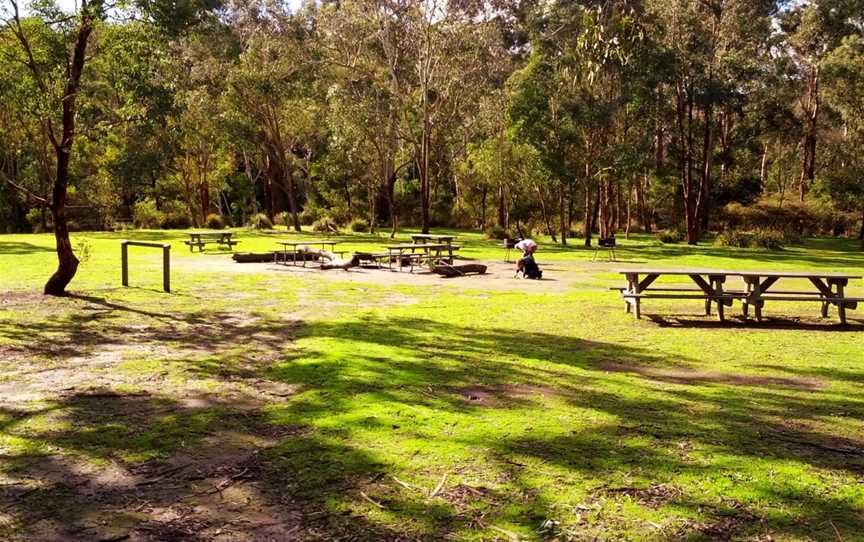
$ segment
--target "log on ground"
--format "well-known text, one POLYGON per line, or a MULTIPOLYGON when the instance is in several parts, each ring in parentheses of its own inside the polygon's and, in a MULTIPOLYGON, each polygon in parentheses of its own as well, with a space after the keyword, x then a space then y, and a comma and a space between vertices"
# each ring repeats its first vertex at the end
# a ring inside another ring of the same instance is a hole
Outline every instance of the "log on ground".
POLYGON ((470 264, 452 265, 440 263, 432 267, 432 271, 437 274, 447 277, 455 277, 473 274, 486 274, 487 266, 479 264, 470 264))

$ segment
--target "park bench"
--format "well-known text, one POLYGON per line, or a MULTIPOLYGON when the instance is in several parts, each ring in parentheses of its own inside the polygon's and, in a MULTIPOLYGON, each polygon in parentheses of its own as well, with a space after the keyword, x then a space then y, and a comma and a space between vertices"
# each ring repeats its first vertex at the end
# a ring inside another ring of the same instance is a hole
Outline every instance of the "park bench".
POLYGON ((841 273, 813 272, 733 271, 688 269, 627 269, 618 271, 627 279, 627 287, 614 288, 621 292, 628 313, 632 310, 638 319, 641 315, 641 300, 646 299, 702 299, 705 303, 706 316, 710 314, 712 304, 717 304, 717 314, 720 321, 724 321, 724 308, 731 306, 735 300, 741 300, 743 316, 749 316, 749 307, 753 307, 757 321, 762 321, 762 309, 767 301, 783 301, 788 302, 813 301, 821 303, 821 317, 827 317, 830 305, 837 307, 840 322, 846 324, 846 310, 856 310, 863 298, 845 296, 845 287, 850 279, 858 279, 862 276, 841 273), (663 275, 689 277, 697 287, 651 287, 656 279, 663 275), (770 290, 781 279, 805 279, 815 288, 811 290, 770 290), (729 276, 743 279, 744 286, 743 290, 723 290, 729 276))
POLYGON ((190 239, 184 242, 190 247, 190 251, 194 251, 194 247, 198 247, 199 252, 203 252, 206 244, 216 244, 222 247, 226 247, 230 249, 240 241, 232 240, 232 232, 189 232, 190 239))
POLYGON ((354 254, 358 259, 359 265, 375 265, 380 268, 382 260, 387 260, 389 263, 390 253, 388 252, 373 253, 365 252, 359 252, 354 254))

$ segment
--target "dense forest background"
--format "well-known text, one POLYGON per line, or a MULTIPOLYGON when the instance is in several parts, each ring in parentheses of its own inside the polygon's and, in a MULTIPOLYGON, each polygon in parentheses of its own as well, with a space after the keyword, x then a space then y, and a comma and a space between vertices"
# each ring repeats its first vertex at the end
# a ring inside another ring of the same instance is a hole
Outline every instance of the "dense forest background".
POLYGON ((590 244, 592 234, 660 230, 694 244, 708 231, 771 231, 787 237, 813 234, 864 235, 864 2, 852 0, 793 1, 741 0, 324 0, 297 6, 275 0, 79 1, 74 11, 60 9, 50 0, 20 6, 16 0, 0 0, 0 232, 53 231, 62 245, 64 229, 107 229, 129 224, 147 228, 283 223, 296 230, 302 225, 388 231, 400 226, 481 228, 494 236, 548 234, 561 244, 576 236, 590 244))

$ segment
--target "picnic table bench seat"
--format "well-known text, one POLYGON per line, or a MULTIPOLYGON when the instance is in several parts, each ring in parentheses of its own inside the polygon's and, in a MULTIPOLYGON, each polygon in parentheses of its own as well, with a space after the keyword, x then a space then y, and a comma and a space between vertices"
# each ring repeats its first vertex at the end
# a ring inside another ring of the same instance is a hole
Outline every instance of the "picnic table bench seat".
POLYGON ((355 252, 355 256, 360 264, 375 264, 380 268, 382 260, 389 260, 390 256, 390 252, 355 252))

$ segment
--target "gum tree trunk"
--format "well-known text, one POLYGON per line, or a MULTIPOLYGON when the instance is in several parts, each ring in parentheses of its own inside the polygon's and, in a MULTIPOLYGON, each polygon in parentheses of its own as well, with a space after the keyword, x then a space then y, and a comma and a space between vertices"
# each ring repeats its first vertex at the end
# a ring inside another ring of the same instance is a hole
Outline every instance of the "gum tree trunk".
POLYGON ((79 262, 73 251, 69 235, 66 214, 67 191, 69 179, 69 166, 75 128, 76 101, 86 57, 87 44, 93 29, 93 21, 86 0, 81 2, 81 20, 64 90, 64 98, 62 104, 62 139, 54 145, 57 158, 56 175, 52 192, 51 212, 53 217, 58 261, 58 268, 47 282, 44 288, 45 295, 65 296, 67 286, 76 274, 79 262))

